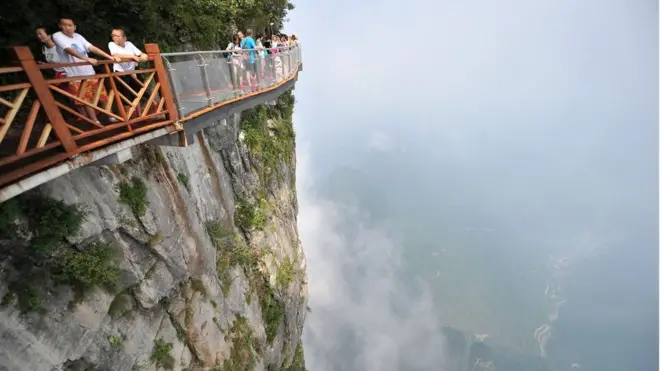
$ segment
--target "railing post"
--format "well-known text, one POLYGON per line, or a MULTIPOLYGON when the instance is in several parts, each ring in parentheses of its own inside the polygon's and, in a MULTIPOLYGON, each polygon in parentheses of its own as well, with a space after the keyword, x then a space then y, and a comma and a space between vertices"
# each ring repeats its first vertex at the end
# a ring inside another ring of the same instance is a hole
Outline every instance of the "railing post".
POLYGON ((177 108, 169 84, 168 76, 163 63, 158 44, 145 44, 145 50, 153 62, 157 77, 161 87, 161 91, 162 95, 165 100, 165 105, 171 120, 176 121, 179 119, 177 108))
POLYGON ((66 152, 71 155, 76 154, 78 148, 69 130, 50 90, 29 48, 24 46, 16 46, 14 50, 34 90, 36 95, 40 102, 56 135, 62 144, 66 152))
POLYGON ((207 98, 208 106, 212 106, 213 104, 211 95, 209 79, 208 78, 207 67, 208 65, 206 64, 202 54, 198 54, 198 58, 201 77, 204 89, 205 89, 206 94, 207 98))
POLYGON ((257 81, 259 89, 259 90, 264 89, 263 80, 264 79, 263 74, 263 61, 259 55, 255 56, 255 65, 257 81))
POLYGON ((175 81, 176 81, 175 76, 176 69, 172 67, 168 59, 165 58, 164 62, 169 78, 168 82, 172 84, 170 86, 174 100, 175 104, 179 117, 184 117, 183 112, 184 107, 182 105, 178 95, 176 86, 175 81))

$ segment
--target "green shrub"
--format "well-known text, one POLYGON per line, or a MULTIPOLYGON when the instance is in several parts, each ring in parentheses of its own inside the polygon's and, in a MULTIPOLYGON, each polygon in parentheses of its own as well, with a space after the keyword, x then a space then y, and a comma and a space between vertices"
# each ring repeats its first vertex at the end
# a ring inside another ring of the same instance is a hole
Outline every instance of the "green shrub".
POLYGON ((226 227, 218 221, 207 221, 205 225, 206 230, 213 243, 217 246, 217 245, 222 244, 222 240, 232 235, 233 233, 231 229, 226 227))
POLYGON ((182 173, 178 173, 177 176, 177 180, 184 186, 187 191, 190 191, 189 184, 189 180, 187 175, 182 173))
POLYGON ((260 230, 264 228, 266 220, 265 210, 267 203, 265 199, 261 199, 258 205, 256 205, 248 201, 241 200, 236 203, 234 218, 235 224, 245 230, 256 229, 260 230))
POLYGON ((290 371, 306 371, 305 362, 304 351, 302 341, 300 341, 297 346, 294 355, 294 357, 290 371))
POLYGON ((8 306, 15 298, 18 302, 19 309, 22 313, 35 312, 43 312, 43 300, 39 291, 32 287, 32 283, 20 282, 12 282, 9 286, 8 293, 2 298, 2 306, 8 306))
POLYGON ((120 335, 112 335, 108 337, 108 340, 110 344, 113 348, 119 348, 121 345, 122 340, 122 336, 120 335))
POLYGON ((257 361, 253 346, 254 348, 254 342, 252 330, 244 317, 239 316, 234 321, 228 335, 229 339, 232 343, 232 347, 230 353, 230 358, 224 361, 222 371, 245 371, 252 370, 257 361))
POLYGON ((146 184, 138 177, 133 177, 130 184, 124 180, 119 184, 120 196, 120 201, 128 205, 137 217, 145 216, 148 204, 146 184))
POLYGON ((161 367, 167 370, 173 370, 175 360, 170 353, 173 347, 172 343, 166 343, 161 339, 155 341, 155 344, 151 356, 151 361, 155 363, 157 367, 161 367))
POLYGON ((295 275, 295 269, 293 264, 291 260, 288 256, 285 256, 284 260, 278 267, 276 279, 276 283, 281 290, 286 290, 293 280, 295 275))
POLYGON ((113 263, 114 257, 114 250, 110 245, 104 244, 95 244, 86 250, 81 252, 70 250, 65 251, 58 259, 59 272, 56 276, 57 281, 76 284, 81 290, 85 291, 95 286, 99 286, 111 290, 115 289, 116 284, 119 272, 113 263))
POLYGON ((278 99, 278 103, 275 107, 265 106, 259 106, 251 110, 247 110, 242 114, 241 127, 245 136, 245 143, 250 150, 251 154, 259 160, 262 166, 258 171, 262 182, 265 186, 270 183, 273 175, 281 163, 291 163, 295 152, 295 134, 292 123, 293 101, 292 95, 285 93, 278 99), (268 128, 268 120, 272 120, 273 126, 268 128))
POLYGON ((272 344, 272 342, 276 336, 282 321, 284 319, 285 311, 284 304, 275 297, 275 293, 265 280, 261 284, 263 285, 259 293, 260 304, 263 318, 265 325, 265 329, 267 337, 267 341, 272 344))
POLYGON ((117 277, 117 272, 111 265, 111 259, 106 259, 105 249, 94 246, 86 251, 79 252, 66 247, 66 239, 78 233, 86 215, 78 205, 68 205, 61 201, 49 198, 34 192, 19 195, 9 206, 2 206, 2 220, 10 220, 12 224, 21 214, 26 222, 26 227, 31 238, 23 244, 17 244, 9 253, 12 257, 11 263, 16 272, 8 278, 9 293, 1 300, 5 306, 16 299, 22 312, 40 311, 43 307, 41 293, 51 282, 72 284, 81 292, 97 284, 108 288, 112 287, 117 277))
POLYGON ((78 234, 86 213, 77 205, 68 205, 61 201, 49 198, 40 195, 26 196, 20 200, 22 211, 27 218, 30 230, 33 235, 30 242, 32 254, 45 255, 51 252, 62 244, 66 238, 78 234))

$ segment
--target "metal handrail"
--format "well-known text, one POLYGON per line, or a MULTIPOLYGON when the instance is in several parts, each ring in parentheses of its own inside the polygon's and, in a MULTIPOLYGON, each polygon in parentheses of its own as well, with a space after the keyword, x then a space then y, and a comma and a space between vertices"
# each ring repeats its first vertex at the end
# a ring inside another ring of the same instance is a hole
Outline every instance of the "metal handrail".
POLYGON ((241 52, 248 52, 252 51, 256 52, 263 51, 276 51, 281 52, 283 51, 296 49, 300 47, 300 45, 295 45, 293 46, 287 46, 272 48, 267 48, 257 49, 255 48, 251 49, 229 50, 213 50, 199 51, 181 52, 177 52, 161 53, 161 56, 164 57, 183 56, 205 54, 213 54, 224 53, 222 54, 241 52))

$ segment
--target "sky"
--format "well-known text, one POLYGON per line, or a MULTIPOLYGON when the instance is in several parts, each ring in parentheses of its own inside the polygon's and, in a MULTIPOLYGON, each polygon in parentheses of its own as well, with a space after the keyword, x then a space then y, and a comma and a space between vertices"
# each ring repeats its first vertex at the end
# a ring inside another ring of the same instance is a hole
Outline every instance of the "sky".
MULTIPOLYGON (((388 177, 381 184, 388 202, 396 204, 395 195, 443 190, 457 200, 461 193, 472 200, 464 206, 451 206, 509 231, 533 230, 571 247, 585 240, 618 240, 617 254, 627 248, 626 273, 620 272, 623 289, 649 287, 657 292, 658 66, 658 3, 650 0, 507 0, 497 1, 392 0, 347 1, 297 2, 284 31, 298 35, 303 47, 303 69, 295 89, 297 103, 293 121, 297 132, 299 227, 308 262, 310 306, 304 337, 309 370, 319 371, 341 369, 396 371, 402 362, 421 370, 437 369, 445 360, 443 338, 436 331, 443 305, 432 298, 429 283, 420 282, 414 297, 400 287, 399 273, 406 259, 399 236, 386 226, 367 222, 359 208, 346 207, 321 196, 318 190, 335 170, 347 166, 366 168, 381 158, 406 159, 380 163, 388 177), (352 365, 340 364, 344 325, 359 329, 361 345, 352 365), (352 234, 346 235, 346 222, 355 226, 352 234), (390 303, 406 303, 402 311, 390 303), (346 272, 360 272, 358 280, 346 272)), ((629 300, 658 300, 640 291, 629 300)), ((535 235, 521 233, 520 239, 534 240, 535 235)), ((627 307, 625 313, 650 313, 627 307)))

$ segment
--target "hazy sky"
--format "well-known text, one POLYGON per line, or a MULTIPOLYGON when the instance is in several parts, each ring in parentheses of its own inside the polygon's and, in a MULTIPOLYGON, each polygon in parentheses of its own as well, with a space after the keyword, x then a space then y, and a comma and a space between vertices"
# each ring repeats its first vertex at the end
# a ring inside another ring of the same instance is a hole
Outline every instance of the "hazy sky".
MULTIPOLYGON (((410 299, 398 290, 395 274, 403 254, 391 232, 377 226, 361 226, 353 237, 342 235, 339 226, 347 212, 311 192, 332 170, 344 165, 364 166, 369 152, 418 153, 411 167, 428 168, 409 182, 435 184, 449 177, 476 196, 492 218, 513 226, 531 218, 561 230, 598 224, 598 230, 619 229, 623 235, 638 234, 640 243, 630 248, 631 253, 657 258, 657 252, 648 252, 657 235, 658 115, 658 4, 651 0, 504 0, 500 1, 390 0, 351 1, 341 0, 326 2, 298 1, 285 31, 297 34, 302 42, 304 67, 295 90, 298 103, 294 117, 298 138, 298 194, 300 202, 299 228, 308 260, 311 313, 306 324, 305 345, 310 371, 335 370, 342 325, 359 326, 367 352, 355 366, 355 370, 394 371, 403 356, 421 369, 429 369, 443 360, 441 339, 433 334, 437 310, 426 294, 414 300, 396 323, 390 303, 410 299), (346 268, 358 264, 364 272, 360 281, 346 279, 346 268)), ((628 281, 657 288, 657 278, 644 266, 645 275, 628 281)), ((391 177, 403 174, 400 168, 392 167, 391 177)))

